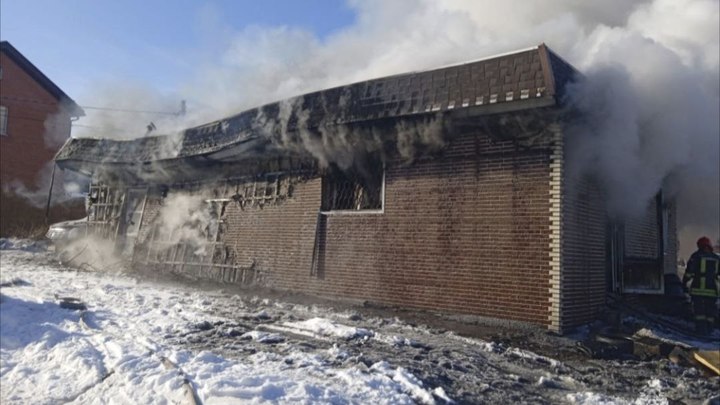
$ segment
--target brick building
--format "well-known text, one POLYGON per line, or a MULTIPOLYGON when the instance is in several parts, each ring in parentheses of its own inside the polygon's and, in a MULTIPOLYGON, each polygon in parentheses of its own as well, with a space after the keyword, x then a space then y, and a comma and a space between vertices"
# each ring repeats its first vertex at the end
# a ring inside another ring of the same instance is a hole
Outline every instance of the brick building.
MULTIPOLYGON (((45 219, 45 208, 40 200, 49 191, 38 187, 48 185, 54 156, 70 135, 72 119, 84 115, 83 110, 56 85, 7 41, 1 41, 0 46, 0 181, 2 185, 2 193, 0 197, 0 234, 4 236, 15 234, 25 234, 37 227, 43 227, 45 219), (17 190, 23 190, 22 195, 18 195, 17 190), (34 195, 28 200, 28 194, 34 195)), ((59 219, 67 214, 67 208, 57 207, 53 212, 53 219, 59 219)))
POLYGON ((98 139, 72 139, 56 158, 60 166, 93 176, 89 230, 116 240, 117 246, 138 266, 230 283, 260 285, 350 300, 365 300, 400 306, 515 320, 563 331, 594 319, 605 306, 606 294, 627 291, 662 292, 664 259, 674 267, 674 208, 659 195, 643 217, 620 223, 607 218, 601 190, 593 179, 566 171, 563 123, 568 112, 561 103, 565 88, 577 72, 544 45, 522 51, 429 71, 387 77, 321 91, 264 106, 172 136, 154 136, 124 142, 98 139))

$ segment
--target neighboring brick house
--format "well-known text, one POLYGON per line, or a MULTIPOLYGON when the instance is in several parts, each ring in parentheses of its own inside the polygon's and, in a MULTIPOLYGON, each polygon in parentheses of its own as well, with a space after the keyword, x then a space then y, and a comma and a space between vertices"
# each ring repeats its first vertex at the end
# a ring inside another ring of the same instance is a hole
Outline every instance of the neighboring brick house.
MULTIPOLYGON (((35 194, 33 200, 40 200, 39 194, 47 195, 48 189, 38 190, 39 185, 47 187, 54 156, 70 135, 72 119, 84 115, 83 110, 56 85, 7 41, 1 41, 0 46, 0 181, 2 185, 2 193, 0 197, 0 235, 5 236, 26 233, 44 225, 45 209, 40 201, 29 201, 26 194, 35 194), (23 190, 23 195, 18 195, 16 190, 23 190)), ((58 219, 67 214, 67 209, 58 208, 53 211, 53 218, 58 219)))
POLYGON ((92 176, 90 230, 117 240, 117 245, 138 266, 230 283, 252 284, 350 300, 364 300, 400 306, 523 321, 562 331, 594 319, 605 306, 606 294, 629 289, 662 292, 663 259, 674 252, 674 244, 663 244, 663 225, 672 206, 658 198, 645 216, 624 225, 608 221, 601 191, 593 180, 566 171, 562 95, 576 71, 543 45, 531 49, 444 68, 377 79, 317 92, 250 110, 222 120, 184 131, 177 137, 148 137, 125 142, 97 139, 72 139, 57 156, 59 166, 92 176), (201 221, 200 239, 187 237, 186 229, 167 225, 189 212, 167 213, 179 207, 180 197, 204 201, 194 209, 207 214, 201 221))

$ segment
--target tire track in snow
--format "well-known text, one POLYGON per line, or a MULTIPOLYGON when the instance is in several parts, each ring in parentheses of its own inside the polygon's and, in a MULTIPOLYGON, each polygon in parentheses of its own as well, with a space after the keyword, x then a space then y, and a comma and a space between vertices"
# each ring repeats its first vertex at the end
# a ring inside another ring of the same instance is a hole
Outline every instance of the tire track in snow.
MULTIPOLYGON (((196 390, 192 381, 186 372, 179 366, 166 357, 159 354, 153 347, 139 340, 134 341, 142 346, 148 351, 147 356, 155 356, 166 370, 176 370, 182 379, 183 395, 187 405, 202 405, 196 390)), ((108 336, 121 341, 125 340, 120 336, 112 332, 91 326, 89 319, 89 311, 81 310, 78 322, 83 329, 97 336, 108 336)), ((78 393, 71 398, 61 399, 65 403, 69 403, 74 401, 87 392, 108 380, 117 371, 113 368, 108 370, 105 366, 105 372, 99 381, 84 388, 78 393)), ((106 358, 108 356, 96 347, 94 348, 106 358)))

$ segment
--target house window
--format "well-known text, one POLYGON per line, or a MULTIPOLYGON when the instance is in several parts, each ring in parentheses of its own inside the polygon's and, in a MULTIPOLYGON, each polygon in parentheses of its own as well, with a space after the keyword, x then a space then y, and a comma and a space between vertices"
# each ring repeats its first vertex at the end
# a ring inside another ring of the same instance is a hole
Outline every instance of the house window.
POLYGON ((384 199, 384 170, 381 164, 376 169, 363 170, 363 173, 343 171, 335 169, 330 171, 323 177, 322 190, 322 210, 326 212, 333 211, 356 212, 382 212, 384 199))
POLYGON ((3 106, 0 106, 0 135, 4 136, 8 135, 7 130, 8 115, 8 111, 7 107, 3 106))

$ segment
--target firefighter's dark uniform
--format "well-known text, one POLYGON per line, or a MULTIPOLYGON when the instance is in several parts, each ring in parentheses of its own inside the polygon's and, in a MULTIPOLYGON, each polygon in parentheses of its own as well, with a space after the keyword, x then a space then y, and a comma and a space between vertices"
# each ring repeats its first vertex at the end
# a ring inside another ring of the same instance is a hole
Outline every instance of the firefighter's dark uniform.
POLYGON ((692 298, 696 330, 701 333, 706 333, 712 330, 718 315, 718 309, 715 302, 718 298, 720 282, 720 257, 711 251, 706 251, 698 250, 690 256, 683 279, 683 284, 687 286, 688 281, 691 281, 690 290, 690 294, 692 298))

